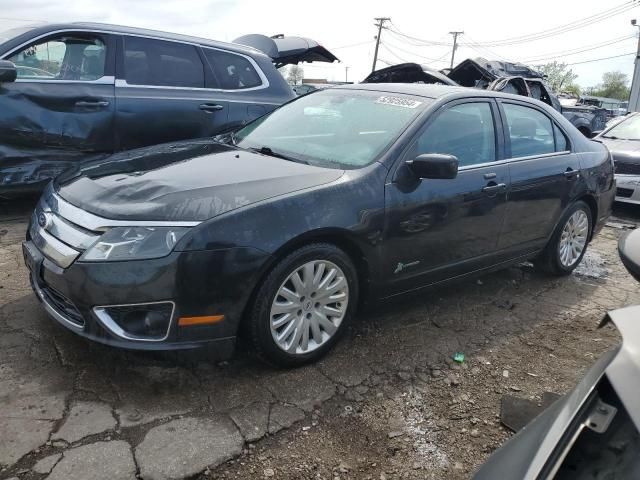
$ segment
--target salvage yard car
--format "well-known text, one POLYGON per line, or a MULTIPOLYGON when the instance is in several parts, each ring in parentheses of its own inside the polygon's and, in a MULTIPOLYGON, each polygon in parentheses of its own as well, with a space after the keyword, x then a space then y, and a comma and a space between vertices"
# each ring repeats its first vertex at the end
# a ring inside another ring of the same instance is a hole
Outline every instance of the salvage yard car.
POLYGON ((613 165, 607 148, 582 136, 560 113, 540 102, 524 97, 457 87, 410 84, 341 85, 298 98, 229 136, 229 144, 204 140, 168 144, 117 154, 97 164, 85 164, 63 174, 49 186, 33 214, 23 250, 35 292, 52 318, 85 338, 129 349, 179 349, 209 345, 229 351, 241 326, 256 353, 273 364, 291 366, 315 361, 333 347, 364 299, 382 299, 532 259, 539 268, 556 275, 568 275, 580 262, 591 239, 602 227, 610 211, 614 193, 613 165))
POLYGON ((497 91, 531 97, 546 103, 560 112, 589 139, 596 132, 604 129, 607 119, 607 111, 603 108, 591 105, 563 105, 545 84, 543 75, 527 66, 522 64, 485 59, 481 57, 461 61, 455 68, 438 71, 427 66, 414 63, 398 64, 375 71, 363 80, 363 83, 419 83, 453 85, 497 91))
POLYGON ((114 152, 171 141, 211 136, 247 123, 295 97, 294 93, 273 64, 282 65, 304 61, 335 61, 336 57, 312 40, 296 37, 250 35, 239 38, 235 43, 226 43, 174 34, 120 26, 88 23, 70 23, 19 29, 0 36, 0 196, 42 190, 51 178, 78 161, 104 158, 114 152))
POLYGON ((599 134, 595 139, 605 144, 612 153, 615 166, 615 174, 617 185, 615 201, 640 205, 640 113, 631 113, 599 134))

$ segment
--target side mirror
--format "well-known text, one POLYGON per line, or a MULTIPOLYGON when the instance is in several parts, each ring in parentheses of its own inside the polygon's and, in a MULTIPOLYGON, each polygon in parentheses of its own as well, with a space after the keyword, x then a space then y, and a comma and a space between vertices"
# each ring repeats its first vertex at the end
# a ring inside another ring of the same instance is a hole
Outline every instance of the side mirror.
POLYGON ((0 60, 0 83, 14 82, 17 77, 17 71, 16 67, 12 62, 4 60, 0 60))
POLYGON ((590 138, 594 138, 603 132, 603 130, 598 130, 591 132, 590 138))
POLYGON ((420 155, 413 160, 406 161, 406 164, 413 174, 419 178, 432 179, 453 179, 457 177, 459 163, 458 158, 452 155, 442 154, 430 153, 420 155))

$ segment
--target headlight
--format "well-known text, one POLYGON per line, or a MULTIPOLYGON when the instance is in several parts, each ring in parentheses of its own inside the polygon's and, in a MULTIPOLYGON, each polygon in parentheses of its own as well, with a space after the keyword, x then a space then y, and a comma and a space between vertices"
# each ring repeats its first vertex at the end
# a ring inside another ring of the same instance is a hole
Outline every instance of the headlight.
POLYGON ((80 260, 89 261, 109 261, 156 258, 168 255, 177 243, 189 229, 182 227, 143 227, 134 226, 130 227, 116 227, 103 234, 96 243, 86 250, 80 260))

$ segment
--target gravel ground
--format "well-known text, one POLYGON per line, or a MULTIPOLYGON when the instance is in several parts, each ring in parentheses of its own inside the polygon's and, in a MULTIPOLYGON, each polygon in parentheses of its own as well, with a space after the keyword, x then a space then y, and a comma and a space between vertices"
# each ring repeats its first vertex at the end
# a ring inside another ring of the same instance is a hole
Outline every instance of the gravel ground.
POLYGON ((242 347, 232 361, 214 364, 201 355, 161 355, 123 352, 88 343, 50 321, 30 291, 20 251, 30 204, 0 205, 0 465, 0 478, 85 478, 89 470, 98 478, 258 478, 303 479, 465 478, 511 435, 499 422, 500 400, 506 394, 539 401, 544 392, 566 393, 600 354, 620 341, 613 327, 596 328, 605 311, 640 302, 640 290, 617 260, 616 243, 628 223, 638 223, 640 216, 633 208, 618 209, 612 223, 595 239, 579 272, 567 278, 548 278, 524 265, 445 288, 433 289, 362 313, 337 349, 318 364, 291 371, 275 371, 255 361, 242 347), (463 365, 451 359, 454 352, 465 352, 463 365))

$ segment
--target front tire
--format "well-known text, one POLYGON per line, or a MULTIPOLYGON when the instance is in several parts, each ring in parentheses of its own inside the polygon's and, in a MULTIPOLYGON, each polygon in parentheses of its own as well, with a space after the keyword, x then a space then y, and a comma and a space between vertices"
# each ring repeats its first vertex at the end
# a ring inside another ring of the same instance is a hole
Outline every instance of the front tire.
POLYGON ((592 229, 592 215, 589 206, 581 200, 569 207, 562 217, 548 244, 535 264, 538 269, 550 274, 560 276, 569 275, 580 263, 586 251, 592 229))
POLYGON ((345 252, 332 244, 316 243, 301 248, 288 255, 273 268, 257 292, 247 320, 250 339, 258 355, 267 362, 282 367, 293 367, 317 361, 333 347, 345 330, 356 309, 358 296, 358 277, 353 263, 345 252))

